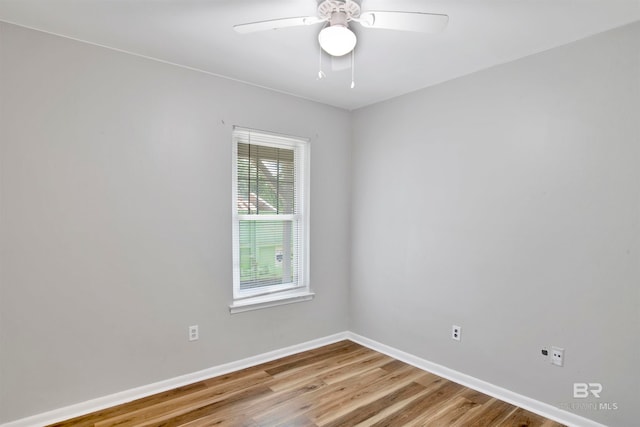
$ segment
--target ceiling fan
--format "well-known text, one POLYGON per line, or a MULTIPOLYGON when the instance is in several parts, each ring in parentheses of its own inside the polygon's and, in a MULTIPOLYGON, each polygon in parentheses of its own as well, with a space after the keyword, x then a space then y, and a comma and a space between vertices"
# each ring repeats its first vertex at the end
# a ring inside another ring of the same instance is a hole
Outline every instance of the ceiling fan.
POLYGON ((349 28, 350 23, 356 23, 365 28, 382 29, 434 33, 442 31, 446 26, 449 19, 447 15, 418 12, 390 11, 361 11, 360 2, 353 0, 318 0, 317 16, 290 17, 240 24, 233 26, 235 31, 242 34, 289 27, 310 25, 325 23, 318 35, 319 44, 324 51, 334 57, 340 57, 353 51, 357 41, 356 35, 349 28))

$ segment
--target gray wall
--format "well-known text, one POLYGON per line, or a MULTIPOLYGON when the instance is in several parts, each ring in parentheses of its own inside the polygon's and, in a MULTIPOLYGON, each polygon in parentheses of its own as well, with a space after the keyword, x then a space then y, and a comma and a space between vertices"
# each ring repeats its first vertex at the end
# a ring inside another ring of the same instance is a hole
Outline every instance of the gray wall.
POLYGON ((554 405, 573 403, 573 382, 602 382, 604 389, 599 402, 618 403, 618 411, 577 410, 578 414, 616 426, 637 425, 639 340, 640 278, 640 23, 629 26, 356 111, 353 120, 351 329, 355 332, 505 388, 554 405), (562 369, 546 363, 539 354, 543 344, 565 347, 565 365, 562 369), (449 338, 452 324, 462 325, 462 341, 458 343, 449 338))
POLYGON ((350 124, 348 112, 188 70, 0 23, 0 389, 0 423, 206 368, 346 330, 349 265, 348 235, 350 124), (231 222, 231 128, 234 124, 311 138, 311 283, 318 296, 313 301, 233 315, 227 312, 232 293, 231 222), (187 342, 187 326, 200 325, 200 341, 187 342))

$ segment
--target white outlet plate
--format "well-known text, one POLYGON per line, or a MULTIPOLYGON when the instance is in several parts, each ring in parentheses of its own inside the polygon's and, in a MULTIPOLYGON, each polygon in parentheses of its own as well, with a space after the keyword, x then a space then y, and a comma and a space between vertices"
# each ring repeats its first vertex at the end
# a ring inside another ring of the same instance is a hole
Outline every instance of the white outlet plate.
POLYGON ((461 327, 456 325, 454 325, 452 326, 451 337, 452 339, 457 341, 461 341, 461 327))
POLYGON ((189 326, 188 333, 188 337, 189 341, 194 341, 199 339, 199 334, 198 325, 191 325, 193 326, 189 326))
POLYGON ((551 363, 558 366, 562 367, 564 362, 564 350, 563 348, 555 347, 551 347, 551 363))

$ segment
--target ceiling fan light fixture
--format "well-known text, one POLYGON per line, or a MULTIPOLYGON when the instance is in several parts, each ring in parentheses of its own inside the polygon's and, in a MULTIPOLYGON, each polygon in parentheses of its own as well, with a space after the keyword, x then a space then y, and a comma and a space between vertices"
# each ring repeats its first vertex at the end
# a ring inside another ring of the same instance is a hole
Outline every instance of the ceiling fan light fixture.
POLYGON ((319 43, 324 51, 333 56, 342 56, 352 51, 356 44, 357 40, 356 36, 346 25, 340 24, 336 24, 323 28, 320 32, 318 36, 319 43))

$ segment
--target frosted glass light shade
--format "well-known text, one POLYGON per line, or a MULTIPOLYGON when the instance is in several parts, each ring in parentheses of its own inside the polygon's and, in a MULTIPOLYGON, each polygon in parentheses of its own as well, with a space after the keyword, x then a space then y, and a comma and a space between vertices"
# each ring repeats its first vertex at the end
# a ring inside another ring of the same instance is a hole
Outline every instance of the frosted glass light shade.
POLYGON ((356 44, 357 40, 355 34, 350 29, 343 25, 332 25, 321 30, 318 36, 319 43, 324 51, 333 56, 342 56, 352 51, 356 44))

